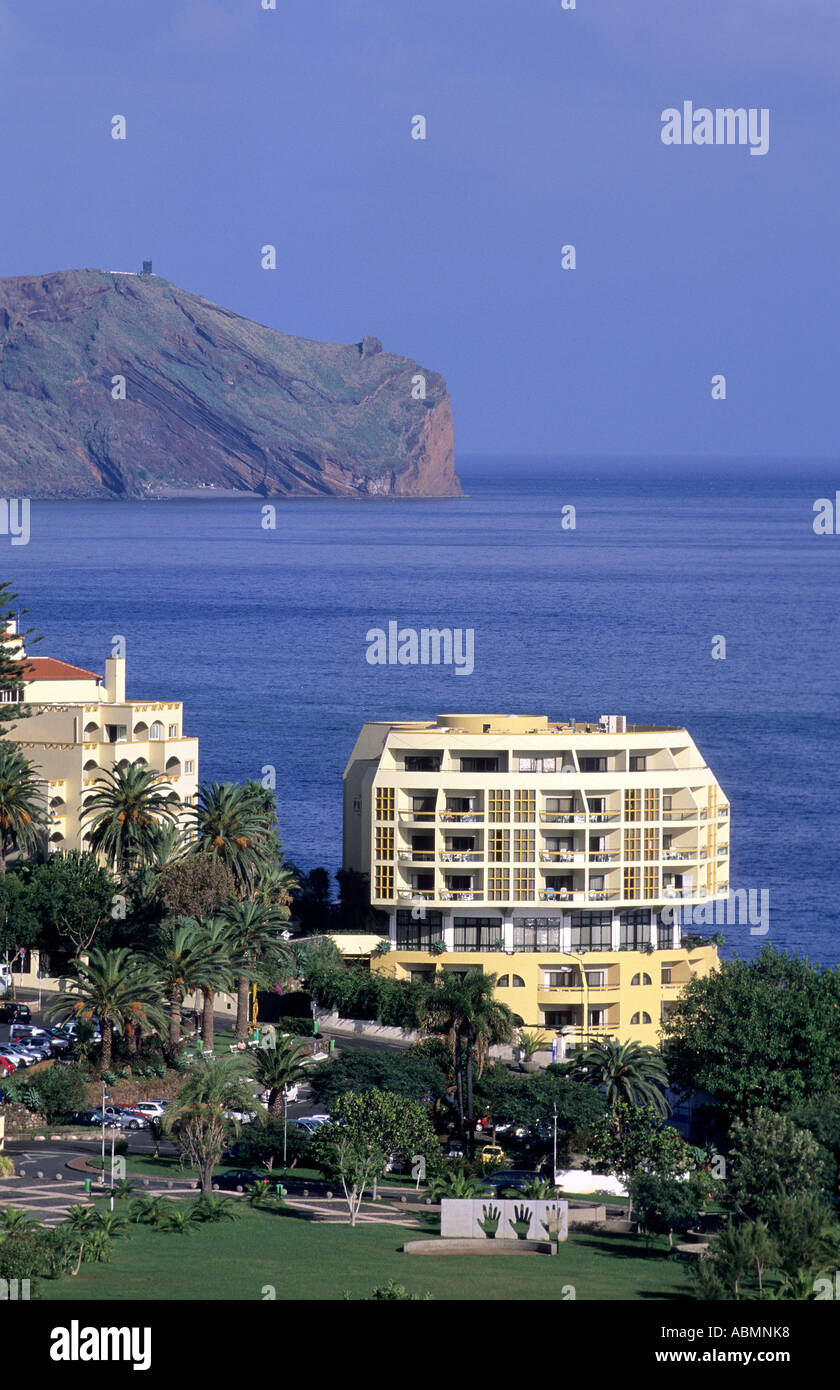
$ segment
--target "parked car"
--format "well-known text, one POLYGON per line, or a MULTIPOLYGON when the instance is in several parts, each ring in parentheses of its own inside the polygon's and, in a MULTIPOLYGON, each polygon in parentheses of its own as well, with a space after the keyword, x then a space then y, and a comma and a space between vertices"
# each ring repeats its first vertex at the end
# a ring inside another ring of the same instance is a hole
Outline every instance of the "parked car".
POLYGON ((505 1152, 500 1145, 488 1144, 482 1147, 481 1156, 481 1162, 483 1166, 498 1164, 504 1161, 505 1157, 505 1152))
POLYGON ((0 1053, 0 1076, 12 1074, 16 1069, 16 1063, 9 1057, 0 1053))
POLYGON ((235 1108, 223 1111, 225 1118, 244 1124, 250 1123, 257 1118, 257 1111, 255 1111, 235 1108))
POLYGON ((91 1109, 72 1112, 65 1117, 67 1123, 79 1126, 101 1126, 101 1113, 91 1109))
POLYGON ((0 1004, 0 1024, 22 1023, 27 1024, 31 1021, 31 1010, 27 1004, 10 1001, 0 1004))
POLYGON ((214 1186, 218 1186, 220 1190, 237 1190, 240 1186, 243 1190, 254 1185, 267 1185, 271 1180, 266 1176, 249 1169, 237 1168, 224 1172, 213 1179, 214 1186))
POLYGON ((124 1108, 131 1114, 142 1117, 148 1120, 153 1118, 158 1119, 162 1118, 165 1113, 164 1105, 159 1102, 151 1101, 141 1101, 124 1108))
POLYGON ((482 1178, 483 1185, 498 1193, 506 1189, 522 1190, 539 1179, 539 1173, 531 1170, 517 1169, 499 1169, 482 1178))
POLYGON ((321 1125, 328 1122, 329 1116, 306 1116, 295 1118, 294 1122, 307 1130, 310 1134, 314 1134, 321 1125))

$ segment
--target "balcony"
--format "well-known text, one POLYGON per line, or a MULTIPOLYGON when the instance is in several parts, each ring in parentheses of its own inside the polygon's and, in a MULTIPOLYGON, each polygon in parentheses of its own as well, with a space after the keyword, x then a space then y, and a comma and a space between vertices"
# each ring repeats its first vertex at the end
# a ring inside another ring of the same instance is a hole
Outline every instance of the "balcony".
POLYGON ((668 861, 690 861, 695 860, 698 856, 697 851, 663 850, 661 858, 668 861))
POLYGON ((439 897, 443 901, 470 902, 479 902, 484 900, 481 892, 476 890, 456 890, 444 889, 440 891, 439 897))
POLYGON ((620 852, 610 852, 599 851, 589 853, 589 863, 614 863, 620 860, 620 852))
POLYGON ((417 823, 425 824, 434 823, 436 811, 416 811, 412 809, 407 809, 399 811, 399 823, 403 825, 409 825, 417 823))
POLYGON ((540 814, 540 822, 554 824, 586 824, 587 818, 585 812, 564 812, 542 811, 540 814))
POLYGON ((705 818, 706 812, 701 812, 697 808, 685 811, 663 811, 661 819, 669 822, 678 821, 682 822, 696 820, 699 818, 705 818))
POLYGON ((425 891, 410 889, 399 889, 397 892, 398 899, 402 901, 420 901, 433 902, 435 896, 433 891, 425 891))
POLYGON ((717 851, 717 855, 719 858, 724 856, 729 853, 729 845, 727 844, 718 847, 717 851))
POLYGON ((418 862, 425 863, 434 862, 434 850, 404 850, 400 849, 398 855, 400 862, 418 862))
POLYGON ((620 822, 621 818, 620 812, 591 812, 589 816, 590 823, 597 823, 599 824, 620 822))
POLYGON ((553 889, 547 889, 539 891, 539 901, 554 901, 566 903, 579 902, 584 902, 586 899, 586 894, 580 891, 561 889, 557 890, 553 889))
POLYGON ((456 812, 447 810, 439 813, 439 818, 442 823, 450 824, 451 823, 463 824, 468 823, 480 823, 484 821, 484 812, 481 810, 475 810, 467 812, 456 812))
POLYGON ((540 860, 544 862, 560 863, 583 864, 586 862, 586 856, 583 852, 561 851, 540 851, 540 860))
POLYGON ((439 853, 440 860, 447 863, 483 863, 484 855, 478 851, 457 851, 441 850, 439 853))

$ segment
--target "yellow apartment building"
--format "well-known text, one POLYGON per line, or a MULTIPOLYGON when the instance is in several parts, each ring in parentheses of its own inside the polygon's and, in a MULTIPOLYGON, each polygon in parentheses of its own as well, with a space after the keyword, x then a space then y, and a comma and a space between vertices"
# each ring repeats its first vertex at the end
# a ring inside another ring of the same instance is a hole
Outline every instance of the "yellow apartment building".
MULTIPOLYGON (((32 715, 15 725, 13 737, 41 777, 49 818, 48 839, 50 851, 88 848, 79 820, 86 796, 90 795, 102 770, 112 770, 115 763, 142 763, 158 771, 185 805, 193 804, 198 784, 198 739, 184 735, 182 703, 165 701, 131 701, 126 698, 126 658, 106 658, 104 676, 51 657, 29 657, 22 690, 3 690, 2 697, 6 703, 19 701, 32 708, 32 715)), ((7 647, 16 660, 27 655, 12 623, 6 631, 18 638, 7 647)))
POLYGON ((390 951, 371 958, 371 968, 420 982, 443 972, 479 968, 498 977, 497 994, 530 1027, 557 1041, 559 1057, 601 1037, 656 1044, 662 1019, 687 980, 718 968, 716 945, 696 945, 681 925, 682 909, 729 896, 729 802, 686 729, 628 725, 624 716, 602 716, 597 723, 550 722, 546 716, 475 714, 439 715, 435 722, 372 722, 364 724, 344 774, 344 866, 370 875, 372 905, 388 913, 390 951))

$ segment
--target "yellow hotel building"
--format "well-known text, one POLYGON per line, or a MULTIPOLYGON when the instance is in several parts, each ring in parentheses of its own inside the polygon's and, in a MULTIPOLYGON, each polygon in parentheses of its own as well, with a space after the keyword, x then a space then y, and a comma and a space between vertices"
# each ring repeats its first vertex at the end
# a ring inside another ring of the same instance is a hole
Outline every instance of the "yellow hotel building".
MULTIPOLYGON (((49 820, 47 836, 50 851, 88 848, 79 820, 85 798, 94 790, 100 770, 112 770, 115 763, 142 763, 158 771, 186 806, 194 800, 198 785, 198 739, 184 736, 182 703, 159 701, 131 701, 126 698, 126 658, 106 658, 104 676, 50 657, 29 657, 25 674, 26 683, 20 691, 6 690, 1 695, 6 702, 21 701, 32 708, 32 715, 16 724, 12 737, 41 776, 49 820)), ((9 654, 17 658, 26 655, 21 641, 11 624, 6 630, 9 654)))
POLYGON ((729 896, 729 803, 686 729, 627 725, 623 716, 602 716, 598 723, 550 722, 545 715, 443 714, 433 722, 373 722, 364 724, 344 774, 344 865, 370 875, 372 905, 388 912, 390 951, 372 958, 370 967, 416 981, 432 979, 436 972, 479 968, 498 977, 497 995, 531 1027, 558 1041, 558 1056, 605 1036, 656 1044, 662 1018, 686 981, 718 967, 716 945, 685 945, 679 909, 729 896))

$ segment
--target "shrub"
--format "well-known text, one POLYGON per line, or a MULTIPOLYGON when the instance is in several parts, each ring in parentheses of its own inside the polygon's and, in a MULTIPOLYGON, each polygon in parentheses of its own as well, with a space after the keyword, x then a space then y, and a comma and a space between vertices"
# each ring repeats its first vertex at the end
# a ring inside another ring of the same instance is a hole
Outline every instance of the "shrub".
POLYGON ((14 1175, 14 1164, 12 1159, 6 1155, 0 1154, 0 1177, 8 1177, 14 1175))
POLYGON ((78 1258, 81 1241, 73 1232, 57 1228, 52 1230, 39 1226, 21 1232, 7 1235, 0 1245, 0 1277, 7 1279, 16 1278, 57 1278, 72 1268, 78 1258))
POLYGON ((279 1031, 291 1034, 294 1036, 310 1038, 316 1036, 314 1019, 310 1017, 292 1017, 286 1016, 278 1019, 276 1026, 279 1031))

